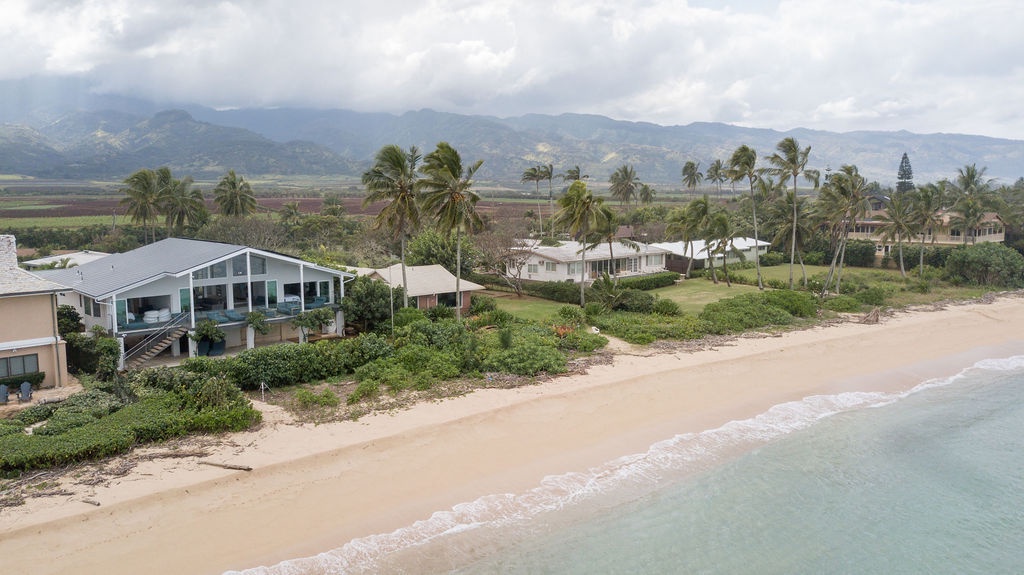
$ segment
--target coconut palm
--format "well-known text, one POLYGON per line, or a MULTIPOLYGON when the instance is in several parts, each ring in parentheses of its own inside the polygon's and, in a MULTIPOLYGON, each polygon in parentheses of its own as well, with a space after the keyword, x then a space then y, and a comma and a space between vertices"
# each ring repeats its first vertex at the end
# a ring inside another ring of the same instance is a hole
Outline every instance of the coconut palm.
MULTIPOLYGON (((363 207, 378 202, 386 202, 373 220, 374 229, 387 228, 400 242, 400 254, 403 286, 408 286, 406 264, 406 240, 420 228, 420 212, 417 167, 422 156, 414 145, 404 152, 398 145, 385 145, 377 152, 373 166, 362 175, 362 181, 367 190, 367 195, 363 202, 363 207)), ((408 289, 403 291, 403 307, 408 307, 408 289)))
POLYGON ((164 190, 170 183, 171 178, 169 169, 164 167, 155 171, 151 169, 140 169, 124 180, 127 187, 121 191, 127 195, 119 203, 126 206, 126 213, 131 219, 133 223, 141 223, 144 230, 151 232, 151 237, 155 242, 155 232, 150 224, 156 220, 160 214, 161 203, 164 190))
POLYGON ((281 209, 278 213, 281 222, 287 226, 295 226, 302 220, 302 214, 298 202, 289 202, 283 204, 281 209))
POLYGON ((728 273, 727 260, 730 255, 739 255, 742 259, 742 253, 735 247, 734 242, 737 232, 727 211, 719 208, 709 215, 704 233, 709 265, 714 283, 718 283, 717 274, 714 267, 714 260, 718 255, 723 257, 722 265, 727 285, 731 288, 731 280, 728 273))
POLYGON ((618 200, 620 204, 625 205, 636 198, 638 189, 641 183, 632 165, 624 164, 611 174, 609 179, 610 185, 609 191, 612 198, 618 200))
POLYGON ((752 215, 753 237, 755 241, 755 264, 758 286, 760 290, 764 289, 760 263, 758 242, 759 238, 758 231, 758 219, 757 210, 759 203, 765 198, 755 194, 754 183, 760 179, 756 167, 757 155, 755 150, 746 145, 742 145, 735 150, 730 158, 726 176, 734 182, 743 179, 747 179, 750 191, 748 198, 751 208, 752 215))
MULTIPOLYGON (((684 209, 684 213, 680 222, 670 221, 669 225, 666 230, 672 233, 679 233, 684 236, 684 240, 691 253, 687 263, 687 267, 684 274, 686 278, 690 277, 693 261, 696 255, 695 251, 692 245, 692 240, 696 238, 706 239, 706 233, 709 226, 709 222, 714 212, 714 207, 708 195, 704 194, 701 198, 692 200, 684 209)), ((705 251, 709 250, 705 241, 705 251)), ((684 257, 686 250, 684 248, 684 257)))
POLYGON ((896 242, 898 251, 898 257, 901 276, 905 278, 906 274, 903 253, 903 240, 911 237, 918 232, 918 225, 915 219, 913 199, 912 193, 904 192, 896 192, 884 200, 885 212, 878 217, 884 223, 878 230, 883 242, 896 242))
POLYGON ((576 180, 570 186, 566 193, 558 201, 560 208, 555 215, 555 219, 558 225, 568 230, 577 240, 581 246, 580 307, 585 306, 586 262, 587 240, 590 233, 598 225, 598 217, 602 213, 603 203, 603 198, 595 198, 582 180, 576 180))
MULTIPOLYGON (((540 166, 533 166, 523 171, 520 182, 524 183, 535 182, 535 191, 537 196, 539 196, 539 183, 542 179, 541 175, 539 170, 540 166)), ((538 213, 537 211, 539 226, 542 234, 544 229, 542 212, 538 201, 538 213)))
POLYGON ((772 245, 780 246, 784 249, 789 247, 789 243, 795 241, 796 249, 790 249, 791 257, 798 257, 800 262, 803 275, 803 283, 805 287, 807 283, 806 270, 803 264, 802 253, 802 247, 811 237, 813 233, 809 215, 809 208, 806 199, 796 196, 793 191, 788 191, 767 205, 765 215, 766 227, 771 236, 772 245), (792 217, 794 213, 798 214, 796 218, 792 217), (795 223, 796 231, 792 231, 795 223))
POLYGON ((449 233, 454 230, 456 234, 456 317, 461 323, 462 307, 460 287, 461 279, 461 235, 464 228, 468 234, 483 224, 475 208, 480 196, 472 190, 473 177, 483 162, 479 160, 468 166, 464 166, 460 154, 449 144, 443 141, 438 143, 434 151, 424 157, 424 164, 420 170, 424 177, 420 182, 422 193, 422 208, 437 217, 439 226, 449 233))
POLYGON ((682 183, 692 192, 703 179, 703 174, 700 170, 700 162, 687 161, 682 169, 682 183))
POLYGON ((618 270, 614 253, 614 245, 616 241, 639 252, 640 244, 627 239, 617 240, 617 234, 620 223, 619 215, 608 206, 601 203, 598 209, 595 228, 590 238, 591 242, 585 249, 594 249, 604 242, 608 243, 610 259, 609 273, 613 279, 613 284, 618 285, 618 270))
POLYGON ((195 227, 206 219, 207 211, 203 194, 200 189, 190 189, 193 182, 192 177, 186 177, 181 180, 171 179, 170 184, 163 188, 160 200, 160 206, 165 218, 165 222, 169 236, 173 228, 176 235, 181 235, 186 226, 195 227))
POLYGON ((537 172, 539 181, 547 180, 549 184, 549 213, 551 216, 551 235, 553 238, 554 232, 554 228, 553 215, 554 211, 553 204, 553 191, 552 182, 554 175, 553 164, 547 164, 545 165, 537 165, 537 172))
POLYGON ((654 201, 656 194, 655 190, 651 186, 647 184, 641 184, 637 196, 639 202, 646 205, 650 205, 654 201))
POLYGON ((952 215, 950 217, 950 224, 952 228, 961 232, 962 240, 965 245, 969 236, 972 244, 976 241, 977 230, 985 219, 986 214, 984 202, 981 198, 973 196, 964 196, 958 200, 954 206, 952 215))
POLYGON ((930 236, 933 244, 935 240, 935 230, 944 224, 942 216, 946 193, 946 182, 940 182, 936 184, 927 184, 916 189, 913 193, 913 211, 915 224, 921 236, 921 247, 919 255, 919 277, 923 279, 924 269, 924 246, 926 238, 930 236))
POLYGON ((795 139, 791 137, 786 137, 776 145, 777 152, 768 158, 770 165, 769 174, 778 176, 783 179, 792 178, 793 186, 793 221, 791 227, 792 236, 790 242, 791 255, 790 262, 789 289, 793 289, 794 281, 793 272, 798 241, 797 236, 799 228, 798 215, 798 193, 797 184, 798 178, 802 176, 817 188, 820 175, 819 171, 806 168, 811 146, 801 149, 795 139))
POLYGON ((867 213, 868 205, 868 184, 855 165, 843 165, 839 171, 831 176, 828 183, 823 188, 815 208, 820 219, 834 232, 836 239, 833 250, 833 256, 826 279, 822 287, 822 296, 831 286, 833 278, 835 278, 836 292, 840 291, 842 274, 845 258, 845 252, 850 232, 856 225, 856 221, 867 213))
POLYGON ((217 205, 222 215, 230 216, 245 217, 255 212, 257 208, 257 202, 250 184, 231 170, 220 180, 214 190, 214 201, 217 205))
POLYGON ((563 181, 570 182, 574 181, 585 180, 589 178, 590 175, 582 174, 580 166, 576 165, 568 169, 565 174, 561 176, 563 181))
POLYGON ((721 184, 728 180, 727 169, 724 163, 721 159, 715 159, 708 168, 705 175, 705 181, 711 182, 716 187, 716 197, 721 197, 721 184))
POLYGON ((684 207, 674 209, 668 214, 665 232, 670 237, 679 237, 684 244, 683 256, 685 257, 689 254, 687 267, 684 273, 684 277, 688 279, 691 267, 693 256, 690 252, 693 248, 692 241, 697 235, 696 227, 691 219, 687 209, 684 207))

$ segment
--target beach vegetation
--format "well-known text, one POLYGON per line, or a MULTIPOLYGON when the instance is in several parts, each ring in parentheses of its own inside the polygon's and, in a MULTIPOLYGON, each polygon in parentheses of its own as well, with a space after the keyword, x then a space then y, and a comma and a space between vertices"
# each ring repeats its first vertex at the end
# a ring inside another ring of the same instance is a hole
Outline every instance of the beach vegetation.
POLYGON ((688 340, 699 339, 710 333, 710 327, 707 322, 692 314, 684 313, 674 316, 654 315, 621 311, 617 312, 603 312, 596 315, 588 315, 588 321, 600 330, 602 334, 609 334, 630 343, 644 345, 659 340, 688 340))
POLYGON ((736 333, 755 328, 760 328, 770 326, 782 326, 792 324, 795 316, 782 306, 788 303, 784 300, 778 303, 766 297, 764 293, 750 293, 724 299, 706 306, 699 316, 708 326, 709 333, 718 334, 736 333))
POLYGON ((950 281, 956 284, 961 284, 1015 288, 1024 287, 1024 256, 1012 248, 998 243, 986 242, 965 246, 953 251, 947 258, 945 270, 950 281))
POLYGON ((295 391, 295 400, 301 408, 308 409, 318 407, 323 407, 330 408, 337 407, 340 403, 339 397, 331 390, 326 388, 317 393, 305 388, 302 388, 295 391))
POLYGON ((852 313, 861 311, 864 305, 860 300, 848 295, 835 295, 824 299, 822 303, 822 308, 828 310, 841 313, 852 313))

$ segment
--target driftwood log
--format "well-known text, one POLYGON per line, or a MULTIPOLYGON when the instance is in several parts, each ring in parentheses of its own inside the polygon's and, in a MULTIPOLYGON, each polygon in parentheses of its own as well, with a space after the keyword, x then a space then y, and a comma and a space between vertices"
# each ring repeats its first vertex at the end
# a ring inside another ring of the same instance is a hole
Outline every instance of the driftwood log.
POLYGON ((248 471, 252 471, 253 468, 249 466, 238 465, 221 463, 214 462, 200 461, 199 464, 207 465, 212 466, 233 470, 248 471))
POLYGON ((860 323, 869 324, 875 324, 879 323, 880 317, 880 307, 874 307, 871 311, 862 318, 860 323))

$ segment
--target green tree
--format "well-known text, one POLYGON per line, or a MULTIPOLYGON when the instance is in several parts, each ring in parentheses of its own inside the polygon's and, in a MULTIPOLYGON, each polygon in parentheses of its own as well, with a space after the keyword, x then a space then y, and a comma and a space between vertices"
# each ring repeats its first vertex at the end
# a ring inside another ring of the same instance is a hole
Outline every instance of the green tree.
MULTIPOLYGON (((523 171, 520 182, 525 183, 533 182, 535 185, 535 192, 538 197, 539 195, 539 182, 543 179, 539 170, 540 166, 533 166, 523 171)), ((540 204, 538 203, 538 219, 541 232, 542 234, 544 230, 543 219, 543 215, 540 209, 540 204)))
POLYGON ((590 175, 582 174, 580 166, 576 165, 568 169, 562 177, 563 181, 570 182, 588 179, 590 175))
POLYGON ((468 166, 463 166, 461 157, 457 151, 446 142, 440 142, 434 151, 426 156, 422 170, 423 207, 429 212, 435 214, 442 229, 456 234, 457 261, 456 288, 456 317, 461 322, 462 307, 460 286, 461 278, 461 235, 464 229, 469 233, 480 227, 482 223, 476 211, 476 204, 479 200, 479 195, 472 190, 473 177, 482 164, 482 159, 468 166))
POLYGON ((792 178, 793 186, 793 206, 790 246, 791 250, 790 255, 789 289, 794 289, 794 267, 798 240, 797 236, 799 228, 798 194, 797 181, 801 175, 817 188, 820 175, 818 171, 807 168, 811 146, 801 149, 795 139, 791 137, 786 137, 776 145, 777 152, 768 158, 769 164, 773 167, 767 172, 783 179, 792 178))
POLYGON ((320 212, 321 215, 327 216, 331 216, 340 218, 346 216, 346 210, 342 199, 340 195, 331 193, 333 194, 327 194, 323 197, 320 212))
POLYGON ((843 165, 839 171, 831 177, 822 190, 816 206, 817 214, 833 233, 836 239, 833 243, 833 255, 827 276, 822 288, 822 295, 831 288, 832 280, 835 279, 835 289, 838 294, 841 290, 841 279, 845 260, 846 246, 850 232, 856 225, 857 220, 866 214, 868 207, 868 185, 855 165, 843 165))
POLYGON ((911 193, 896 192, 884 200, 884 206, 885 212, 878 217, 883 223, 879 230, 883 242, 896 242, 898 251, 898 257, 901 276, 906 277, 903 249, 903 241, 913 236, 918 230, 914 215, 913 197, 911 193))
POLYGON ((927 237, 931 237, 933 245, 935 240, 935 231, 944 224, 942 216, 946 193, 946 182, 941 182, 937 184, 927 184, 913 191, 913 218, 914 224, 921 236, 921 246, 919 254, 919 277, 923 278, 924 270, 924 245, 927 237))
POLYGON ((728 213, 723 209, 718 209, 709 215, 704 232, 709 265, 712 275, 713 282, 717 284, 718 280, 714 265, 715 258, 721 255, 723 269, 727 285, 731 288, 731 280, 728 273, 727 260, 729 256, 743 257, 742 252, 735 248, 734 242, 737 232, 728 213))
POLYGON ((549 184, 549 195, 548 199, 549 203, 549 217, 551 225, 551 237, 554 237, 554 224, 553 215, 554 211, 553 202, 553 189, 552 182, 554 175, 555 177, 553 164, 537 165, 537 170, 539 181, 547 180, 549 184))
POLYGON ((477 262, 479 255, 473 241, 465 236, 461 237, 460 242, 461 246, 457 246, 454 235, 446 232, 441 232, 432 227, 422 230, 410 239, 407 245, 407 259, 409 265, 427 265, 436 264, 441 265, 454 275, 470 273, 477 262))
POLYGON ((341 304, 346 321, 359 326, 361 331, 370 331, 377 330, 390 322, 393 310, 400 307, 401 301, 405 299, 404 290, 400 287, 392 289, 384 282, 372 279, 366 276, 359 276, 354 280, 346 285, 346 292, 341 304))
POLYGON ((155 241, 155 231, 151 225, 160 216, 161 201, 165 194, 165 189, 170 186, 172 179, 169 168, 162 167, 157 170, 147 169, 140 169, 124 180, 127 187, 121 191, 127 195, 119 203, 126 207, 126 214, 131 218, 132 222, 140 224, 151 233, 152 241, 155 241))
POLYGON ((566 194, 559 199, 560 210, 555 214, 555 219, 561 227, 568 229, 581 245, 580 298, 580 307, 585 306, 586 266, 586 246, 588 237, 597 224, 599 215, 603 206, 603 198, 595 198, 582 180, 572 182, 566 194))
POLYGON ((806 271, 803 264, 802 248, 809 241, 813 234, 809 212, 808 202, 803 198, 796 196, 793 191, 788 191, 766 206, 766 226, 771 234, 773 245, 781 246, 785 249, 790 247, 790 242, 795 243, 795 248, 789 249, 792 258, 798 256, 803 274, 803 282, 806 287, 807 282, 806 271), (793 213, 797 213, 797 217, 793 217, 793 213))
MULTIPOLYGON (((406 256, 406 243, 408 238, 420 229, 419 179, 416 172, 421 157, 417 148, 413 145, 407 152, 395 145, 387 145, 377 152, 374 165, 361 177, 367 189, 367 195, 363 202, 363 207, 378 202, 386 202, 374 219, 373 224, 374 229, 387 228, 393 237, 400 240, 400 254, 403 285, 407 285, 406 256)), ((403 307, 408 307, 407 296, 403 301, 403 307)))
POLYGON ((169 236, 173 229, 175 235, 180 236, 186 227, 197 229, 209 219, 209 215, 202 192, 198 189, 190 189, 193 182, 192 177, 186 177, 180 180, 172 179, 162 190, 160 201, 160 208, 165 217, 165 222, 169 236))
POLYGON ((693 192, 703 179, 703 174, 700 170, 700 162, 687 161, 682 169, 682 181, 686 188, 693 192))
POLYGON ((632 165, 624 164, 613 172, 609 179, 610 186, 609 191, 612 198, 620 202, 624 206, 637 198, 637 192, 641 183, 632 165))
POLYGON ((655 190, 649 185, 647 184, 641 184, 637 196, 640 203, 647 205, 653 204, 656 194, 655 190))
POLYGON ((913 172, 907 153, 904 152, 898 169, 896 192, 902 194, 910 192, 914 189, 913 176, 913 172))
POLYGON ((997 286, 1011 288, 1024 287, 1024 256, 1012 248, 993 242, 984 242, 979 244, 957 248, 952 251, 946 261, 946 273, 954 281, 983 286, 997 286))
POLYGON ((250 184, 242 177, 238 175, 231 169, 220 181, 214 189, 214 201, 218 207, 221 214, 227 216, 247 217, 255 212, 258 204, 250 184))
MULTIPOLYGON (((759 253, 758 241, 759 237, 757 208, 765 199, 764 195, 755 194, 755 183, 760 179, 756 167, 757 155, 755 150, 746 145, 741 145, 733 153, 730 158, 726 174, 733 182, 743 179, 747 180, 749 187, 749 196, 747 196, 752 214, 753 239, 755 240, 755 254, 759 253)), ((764 289, 759 257, 755 257, 755 264, 758 287, 760 291, 764 289)), ((762 184, 761 191, 768 191, 762 184)))
POLYGON ((288 202, 283 204, 281 209, 278 213, 279 218, 281 223, 286 226, 291 227, 297 226, 301 222, 303 215, 300 209, 298 202, 288 202))
POLYGON ((728 180, 727 169, 722 159, 715 159, 708 168, 705 175, 705 181, 711 182, 716 187, 716 197, 721 197, 721 184, 728 180))

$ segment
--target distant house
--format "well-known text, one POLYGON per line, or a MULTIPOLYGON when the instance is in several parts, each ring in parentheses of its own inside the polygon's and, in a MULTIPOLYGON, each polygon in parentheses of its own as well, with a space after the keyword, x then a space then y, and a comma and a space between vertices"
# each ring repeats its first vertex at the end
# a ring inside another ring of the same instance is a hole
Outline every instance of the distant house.
POLYGON ((41 386, 46 387, 62 387, 68 380, 66 362, 65 343, 58 334, 56 312, 58 294, 63 288, 55 283, 43 279, 18 267, 15 237, 8 235, 0 235, 0 379, 13 378, 41 372, 45 374, 41 386))
MULTIPOLYGON (((693 265, 691 269, 703 269, 708 267, 709 252, 707 243, 703 240, 694 240, 690 242, 677 241, 673 242, 663 242, 652 244, 670 252, 666 266, 669 270, 681 273, 685 273, 689 259, 693 258, 693 265)), ((714 267, 721 267, 723 262, 730 264, 742 261, 753 261, 753 258, 766 254, 770 246, 770 242, 745 237, 733 238, 732 246, 733 250, 726 254, 715 254, 714 259, 714 267), (742 254, 742 259, 737 253, 742 254)))
POLYGON ((226 347, 253 347, 257 344, 278 342, 299 337, 297 332, 290 324, 291 317, 305 310, 328 306, 335 311, 335 331, 342 333, 344 318, 337 304, 344 295, 344 282, 354 275, 282 254, 233 244, 177 238, 169 238, 128 252, 110 255, 72 268, 38 271, 38 275, 65 287, 58 303, 74 306, 83 317, 87 329, 94 325, 102 326, 120 339, 124 347, 121 360, 129 362, 169 347, 171 355, 197 354, 196 343, 186 336, 194 330, 197 322, 207 318, 217 322, 226 333, 226 347), (273 331, 265 336, 256 335, 245 320, 250 311, 260 311, 267 317, 273 331))
MULTIPOLYGON (((609 246, 608 242, 603 242, 586 250, 585 278, 588 283, 600 278, 603 273, 621 277, 643 275, 665 271, 666 257, 672 252, 653 245, 615 241, 609 246)), ((546 246, 535 240, 525 240, 520 243, 519 252, 526 256, 520 279, 538 281, 579 281, 584 263, 581 258, 583 243, 572 241, 562 241, 556 246, 546 246)), ((510 276, 517 271, 509 269, 510 276)))
POLYGON ((85 251, 68 252, 21 262, 28 270, 49 269, 56 267, 62 267, 66 268, 70 267, 79 266, 102 258, 111 254, 103 252, 84 250, 85 251))
MULTIPOLYGON (((952 213, 947 211, 941 214, 942 223, 935 228, 929 228, 924 234, 924 244, 952 246, 968 243, 994 242, 1001 243, 1005 241, 1005 227, 1003 222, 995 212, 984 213, 981 225, 964 233, 952 225, 952 213)), ((879 217, 884 214, 884 210, 871 210, 865 217, 857 221, 849 236, 850 239, 875 241, 876 247, 876 257, 883 257, 892 253, 896 246, 894 241, 883 241, 880 230, 886 223, 879 217)), ((904 245, 912 243, 920 244, 923 237, 919 234, 911 238, 903 238, 904 245)))
MULTIPOLYGON (((440 304, 456 308, 456 276, 442 266, 436 264, 420 266, 405 266, 409 285, 406 293, 413 301, 414 306, 420 309, 430 309, 440 304)), ((366 268, 353 268, 360 275, 365 275, 385 283, 394 288, 403 287, 401 263, 378 269, 366 268)), ((471 303, 471 292, 485 289, 485 287, 462 278, 459 283, 460 299, 463 313, 468 313, 471 303)))

